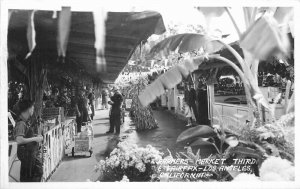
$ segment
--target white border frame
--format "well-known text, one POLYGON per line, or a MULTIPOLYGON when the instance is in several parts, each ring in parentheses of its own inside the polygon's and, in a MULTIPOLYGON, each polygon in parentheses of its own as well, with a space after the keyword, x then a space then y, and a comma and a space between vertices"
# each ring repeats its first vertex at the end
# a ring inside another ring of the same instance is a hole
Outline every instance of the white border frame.
MULTIPOLYGON (((256 183, 252 182, 231 182, 227 183, 217 182, 185 183, 99 183, 79 183, 75 182, 71 183, 36 183, 32 184, 24 183, 8 183, 8 155, 7 157, 8 148, 7 111, 7 88, 8 84, 7 73, 7 17, 9 8, 22 9, 49 9, 49 7, 56 7, 60 9, 61 5, 70 5, 71 3, 78 7, 88 10, 92 9, 93 2, 97 4, 104 4, 107 10, 116 11, 128 11, 132 10, 129 5, 133 4, 140 5, 144 5, 146 4, 149 10, 165 6, 170 8, 170 10, 177 6, 178 10, 178 14, 185 14, 179 8, 186 5, 184 0, 175 1, 169 0, 129 0, 124 1, 110 0, 97 1, 89 0, 81 0, 65 1, 51 0, 47 1, 43 0, 1 0, 0 23, 1 34, 0 39, 1 42, 0 47, 0 104, 1 105, 0 112, 0 166, 0 188, 14 188, 29 187, 33 189, 36 188, 51 188, 55 187, 74 188, 89 188, 93 187, 98 188, 103 187, 124 187, 129 188, 136 187, 151 188, 156 187, 189 188, 193 187, 218 188, 242 188, 300 188, 300 179, 299 152, 300 136, 299 138, 300 129, 298 125, 299 121, 299 117, 296 116, 295 125, 296 145, 295 150, 296 178, 295 182, 260 182, 256 183), (113 6, 116 4, 122 4, 121 8, 113 6)), ((234 0, 209 0, 190 0, 194 5, 203 6, 287 6, 293 6, 295 9, 295 24, 294 28, 295 34, 300 32, 298 19, 300 15, 300 1, 298 0, 291 1, 285 0, 234 0)), ((297 64, 300 59, 298 51, 299 47, 299 38, 295 38, 295 66, 295 93, 299 93, 298 85, 299 77, 298 73, 300 73, 297 64)), ((295 98, 296 104, 300 104, 300 98, 295 98)), ((299 109, 296 106, 296 115, 299 109)))

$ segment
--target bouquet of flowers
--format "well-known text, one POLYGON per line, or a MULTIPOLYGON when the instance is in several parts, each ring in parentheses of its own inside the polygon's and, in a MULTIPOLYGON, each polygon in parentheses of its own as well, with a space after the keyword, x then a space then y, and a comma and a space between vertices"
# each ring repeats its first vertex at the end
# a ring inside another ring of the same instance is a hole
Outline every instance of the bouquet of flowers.
POLYGON ((131 181, 150 181, 153 174, 154 176, 157 172, 158 163, 161 161, 163 154, 150 145, 147 145, 145 148, 139 147, 135 144, 130 144, 127 142, 122 142, 118 144, 118 145, 105 160, 100 160, 96 167, 96 171, 100 172, 99 181, 120 181, 125 176, 131 181))

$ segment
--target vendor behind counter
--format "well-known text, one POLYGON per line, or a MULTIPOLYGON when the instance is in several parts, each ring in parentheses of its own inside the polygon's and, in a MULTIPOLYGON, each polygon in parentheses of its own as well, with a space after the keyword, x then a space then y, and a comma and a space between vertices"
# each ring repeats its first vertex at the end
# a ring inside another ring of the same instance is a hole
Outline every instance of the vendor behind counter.
POLYGON ((20 180, 22 182, 40 182, 43 174, 43 168, 41 159, 38 157, 39 143, 43 141, 43 137, 41 135, 37 135, 34 131, 33 125, 28 121, 33 114, 34 110, 34 103, 28 100, 24 100, 19 103, 19 108, 18 117, 15 128, 14 132, 15 138, 18 145, 17 152, 18 159, 21 161, 20 180))

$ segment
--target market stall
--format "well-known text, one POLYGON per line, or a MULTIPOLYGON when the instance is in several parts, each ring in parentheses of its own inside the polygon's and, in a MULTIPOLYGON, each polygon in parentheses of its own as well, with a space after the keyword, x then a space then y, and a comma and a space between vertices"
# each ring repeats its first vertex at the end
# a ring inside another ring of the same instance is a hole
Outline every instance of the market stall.
MULTIPOLYGON (((43 173, 42 180, 45 181, 47 180, 59 165, 65 155, 70 149, 70 144, 74 139, 76 122, 74 117, 66 117, 62 118, 60 114, 63 108, 52 108, 50 109, 44 109, 43 114, 43 122, 39 125, 43 131, 44 139, 40 146, 40 156, 42 156, 43 162, 43 173)), ((17 157, 17 144, 14 140, 10 140, 9 143, 9 173, 11 182, 18 182, 20 177, 20 162, 17 157)))
MULTIPOLYGON (((95 33, 94 27, 99 27, 99 23, 93 17, 93 12, 70 12, 70 7, 63 7, 61 11, 53 10, 38 10, 34 11, 26 10, 10 10, 10 16, 8 27, 8 37, 7 41, 8 53, 9 99, 9 111, 14 112, 17 102, 23 99, 29 99, 35 102, 34 120, 42 119, 37 127, 45 137, 41 145, 40 154, 43 160, 43 181, 47 180, 55 170, 65 155, 74 149, 74 138, 76 134, 76 128, 74 106, 74 101, 80 87, 84 87, 85 91, 93 89, 95 94, 95 109, 99 108, 101 89, 106 85, 114 82, 128 61, 137 45, 154 33, 159 34, 165 31, 161 16, 158 12, 108 12, 104 26, 106 30, 106 35, 95 33), (105 38, 105 50, 106 68, 106 72, 100 72, 96 64, 98 58, 96 52, 100 47, 95 48, 95 38, 105 38), (29 40, 28 32, 34 35, 29 40), (54 16, 53 11, 59 13, 54 16), (64 43, 65 47, 58 45, 64 43), (57 37, 62 35, 66 37, 57 37)), ((20 168, 15 166, 17 161, 13 130, 13 126, 9 126, 11 152, 10 167, 14 167, 13 172, 18 175, 20 168)), ((18 181, 18 176, 14 176, 11 180, 18 181)))

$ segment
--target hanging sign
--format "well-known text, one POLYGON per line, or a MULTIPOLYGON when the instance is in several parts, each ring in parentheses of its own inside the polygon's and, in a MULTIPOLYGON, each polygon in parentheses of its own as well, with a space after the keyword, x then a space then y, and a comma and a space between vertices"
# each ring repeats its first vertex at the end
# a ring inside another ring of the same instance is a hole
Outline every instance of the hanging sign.
POLYGON ((132 99, 125 99, 125 108, 127 109, 131 109, 132 101, 132 99))

